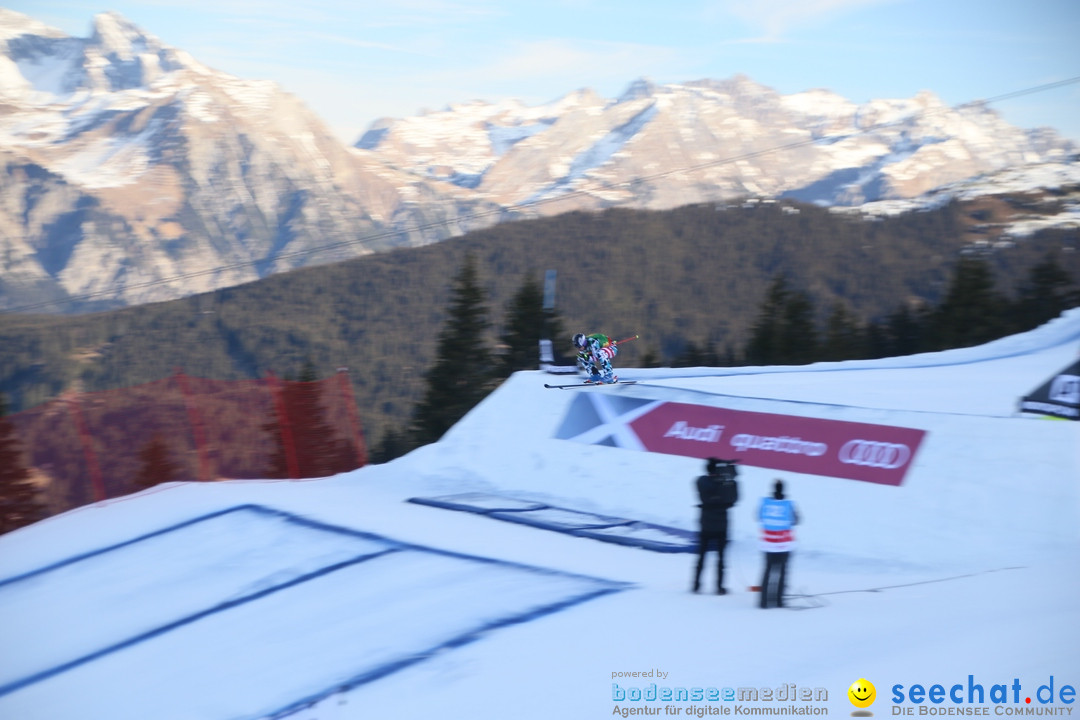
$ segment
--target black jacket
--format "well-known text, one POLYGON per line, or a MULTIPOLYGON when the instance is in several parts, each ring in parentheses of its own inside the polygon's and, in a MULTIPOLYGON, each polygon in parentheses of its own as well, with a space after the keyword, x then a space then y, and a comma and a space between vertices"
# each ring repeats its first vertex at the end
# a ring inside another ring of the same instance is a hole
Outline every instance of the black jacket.
POLYGON ((727 510, 738 501, 738 489, 736 481, 728 475, 713 474, 700 476, 696 482, 699 497, 701 501, 699 505, 701 509, 701 531, 711 533, 726 533, 727 527, 727 510))

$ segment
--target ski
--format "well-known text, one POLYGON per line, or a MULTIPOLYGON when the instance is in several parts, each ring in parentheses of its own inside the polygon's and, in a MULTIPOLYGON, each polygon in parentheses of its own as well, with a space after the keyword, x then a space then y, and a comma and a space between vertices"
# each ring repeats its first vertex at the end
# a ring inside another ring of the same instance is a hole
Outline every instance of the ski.
POLYGON ((630 385, 638 383, 632 380, 628 381, 617 381, 612 383, 592 382, 583 382, 563 384, 549 384, 545 383, 544 387, 548 389, 563 389, 574 388, 597 387, 616 385, 630 385))

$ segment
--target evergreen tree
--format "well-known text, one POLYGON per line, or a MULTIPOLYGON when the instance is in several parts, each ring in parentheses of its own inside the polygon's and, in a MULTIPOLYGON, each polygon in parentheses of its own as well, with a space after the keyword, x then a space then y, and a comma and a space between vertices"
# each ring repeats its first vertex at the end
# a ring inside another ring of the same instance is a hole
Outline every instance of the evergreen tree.
POLYGON ((887 332, 880 323, 874 322, 870 322, 867 326, 864 335, 864 357, 874 359, 892 356, 892 346, 887 332))
POLYGON ((775 278, 770 286, 752 329, 745 351, 747 362, 752 365, 764 365, 779 364, 782 351, 783 337, 784 314, 790 295, 786 277, 781 275, 775 278))
POLYGON ((702 353, 702 361, 704 366, 709 367, 718 367, 723 364, 722 360, 718 352, 714 341, 710 338, 706 343, 702 353))
POLYGON ((834 361, 857 359, 863 356, 865 344, 864 339, 857 322, 853 315, 844 304, 835 303, 826 322, 824 339, 819 356, 819 360, 834 361))
POLYGON ((672 362, 672 368, 700 367, 704 365, 704 354, 698 346, 692 341, 688 341, 683 350, 672 362))
POLYGON ((708 340, 702 347, 692 341, 688 342, 682 352, 672 361, 672 367, 676 368, 693 367, 719 367, 722 363, 721 359, 712 340, 708 340))
POLYGON ((170 456, 169 449, 160 432, 155 432, 140 451, 139 456, 139 468, 134 479, 136 489, 146 489, 162 483, 171 482, 177 479, 180 470, 170 456))
POLYGON ((0 535, 41 520, 46 516, 46 509, 23 461, 21 449, 14 424, 6 417, 6 405, 4 397, 0 394, 0 535))
POLYGON ((372 464, 380 464, 388 462, 409 452, 416 448, 408 432, 392 428, 384 433, 380 441, 372 451, 370 460, 372 464))
POLYGON ((718 359, 717 367, 734 367, 740 364, 737 358, 735 347, 730 343, 725 346, 725 351, 718 359))
POLYGON ((945 298, 932 314, 932 350, 974 346, 1000 337, 1007 332, 1007 301, 996 291, 993 275, 987 262, 981 258, 964 257, 958 262, 945 298))
POLYGON ((1056 254, 1048 254, 1042 261, 1031 268, 1027 281, 1020 286, 1014 309, 1014 331, 1020 332, 1035 328, 1056 317, 1066 310, 1080 303, 1080 295, 1074 287, 1072 279, 1059 263, 1056 254))
POLYGON ((906 304, 901 306, 889 316, 886 333, 888 337, 888 356, 899 356, 915 354, 923 351, 927 346, 927 336, 929 320, 926 313, 915 314, 906 304))
POLYGON ((296 465, 295 471, 298 478, 326 477, 356 468, 356 455, 353 443, 336 435, 326 418, 326 413, 320 395, 325 385, 313 379, 314 369, 309 362, 301 371, 301 377, 312 377, 312 380, 281 381, 274 390, 279 394, 272 405, 272 419, 262 427, 271 437, 273 448, 266 474, 268 478, 286 479, 292 477, 293 471, 289 464, 290 450, 296 465), (287 429, 282 426, 279 413, 284 410, 287 429), (285 445, 291 439, 291 448, 285 445))
POLYGON ((504 348, 499 361, 501 377, 507 377, 517 370, 536 369, 538 365, 539 341, 544 338, 551 339, 559 338, 562 334, 561 323, 555 313, 546 311, 543 306, 543 291, 541 285, 533 277, 528 276, 510 302, 505 330, 501 338, 504 348))
POLYGON ((814 306, 808 294, 801 290, 790 294, 787 304, 784 309, 781 342, 781 363, 798 365, 813 363, 818 357, 818 339, 814 319, 814 306))
POLYGON ((756 365, 805 364, 815 361, 818 351, 818 343, 812 302, 805 292, 791 290, 784 275, 773 280, 751 332, 746 351, 747 362, 756 365))
POLYGON ((659 352, 653 347, 648 347, 643 354, 640 360, 641 367, 646 368, 658 368, 664 366, 659 352))
POLYGON ((436 441, 455 423, 484 398, 493 387, 493 356, 484 337, 487 330, 485 294, 478 284, 475 262, 470 254, 466 259, 454 283, 448 319, 439 336, 434 364, 426 374, 426 389, 422 399, 414 411, 412 430, 415 442, 420 445, 436 441))

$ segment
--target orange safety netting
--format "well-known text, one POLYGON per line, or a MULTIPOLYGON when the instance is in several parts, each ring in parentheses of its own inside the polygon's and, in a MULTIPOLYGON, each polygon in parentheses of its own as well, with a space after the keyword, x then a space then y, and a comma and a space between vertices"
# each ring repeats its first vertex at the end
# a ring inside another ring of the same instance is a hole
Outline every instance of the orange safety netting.
POLYGON ((348 376, 343 370, 334 376, 311 382, 283 381, 271 375, 259 380, 224 381, 189 377, 179 371, 171 377, 132 387, 98 392, 71 394, 8 417, 20 438, 27 466, 42 487, 51 512, 60 512, 85 504, 134 492, 162 482, 251 478, 317 478, 362 467, 368 460, 361 426, 348 376))

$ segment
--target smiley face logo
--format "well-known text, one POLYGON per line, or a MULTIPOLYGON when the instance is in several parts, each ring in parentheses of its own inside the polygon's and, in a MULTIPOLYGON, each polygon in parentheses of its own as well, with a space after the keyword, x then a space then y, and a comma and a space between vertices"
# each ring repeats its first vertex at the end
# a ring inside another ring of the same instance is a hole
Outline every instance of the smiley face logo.
POLYGON ((849 687, 848 694, 849 699, 854 706, 858 708, 867 708, 876 700, 876 690, 873 684, 864 678, 860 678, 849 687))

